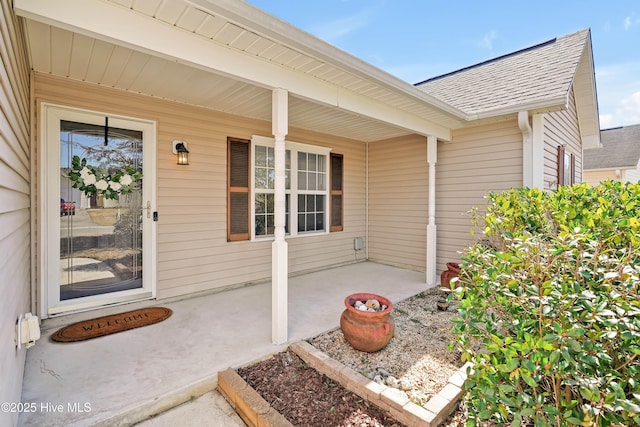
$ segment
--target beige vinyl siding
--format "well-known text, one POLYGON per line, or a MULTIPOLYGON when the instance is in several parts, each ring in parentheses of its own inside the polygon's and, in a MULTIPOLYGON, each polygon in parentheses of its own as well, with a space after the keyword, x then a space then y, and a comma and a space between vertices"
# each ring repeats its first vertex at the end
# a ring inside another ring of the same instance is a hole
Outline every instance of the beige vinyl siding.
POLYGON ((592 186, 597 186, 601 182, 606 180, 610 180, 619 181, 620 179, 615 169, 610 169, 608 170, 588 171, 584 171, 583 176, 583 182, 587 183, 592 186))
POLYGON ((592 186, 597 186, 601 181, 609 180, 635 183, 640 180, 640 169, 608 169, 606 170, 592 170, 583 172, 583 182, 585 182, 592 186))
POLYGON ((428 188, 427 145, 426 138, 421 136, 413 136, 369 143, 369 226, 368 247, 370 260, 412 269, 424 271, 426 255, 426 227, 428 219, 427 203, 428 199, 428 188))
MULTIPOLYGON (((271 240, 227 242, 226 223, 227 205, 227 136, 248 139, 253 135, 271 136, 271 126, 269 122, 253 120, 93 85, 36 74, 35 91, 37 100, 157 121, 157 207, 159 218, 157 226, 157 279, 158 299, 218 289, 267 280, 271 275, 271 240), (188 141, 190 166, 177 166, 170 142, 176 139, 188 141)), ((353 238, 364 235, 365 147, 364 143, 290 128, 288 140, 331 147, 334 152, 344 154, 344 189, 345 231, 319 236, 288 239, 290 274, 352 262, 364 258, 363 251, 356 253, 353 249, 353 238)))
POLYGON ((637 169, 628 169, 623 171, 623 180, 626 182, 630 182, 635 183, 639 181, 640 179, 640 170, 636 168, 637 169))
MULTIPOLYGON (((0 7, 0 220, 0 308, 0 362, 0 402, 20 402, 26 352, 24 346, 19 352, 15 346, 15 323, 20 314, 30 311, 31 278, 30 189, 30 112, 29 108, 30 86, 30 69, 24 47, 22 30, 13 13, 9 2, 1 2, 0 7)), ((0 425, 12 426, 17 424, 18 414, 14 412, 0 411, 0 425)))
POLYGON ((446 268, 445 262, 460 260, 460 252, 483 237, 479 232, 474 237, 470 233, 472 226, 467 212, 474 207, 481 207, 486 205, 485 195, 489 192, 499 192, 522 186, 522 134, 515 120, 456 130, 452 134, 452 143, 438 143, 438 161, 436 167, 436 214, 437 236, 437 268, 439 273, 446 268))
POLYGON ((557 188, 557 171, 558 165, 557 154, 559 145, 566 145, 566 152, 575 156, 575 179, 576 183, 582 182, 582 147, 579 128, 574 93, 572 89, 569 98, 569 102, 568 109, 550 113, 544 114, 544 185, 546 190, 552 190, 557 188))

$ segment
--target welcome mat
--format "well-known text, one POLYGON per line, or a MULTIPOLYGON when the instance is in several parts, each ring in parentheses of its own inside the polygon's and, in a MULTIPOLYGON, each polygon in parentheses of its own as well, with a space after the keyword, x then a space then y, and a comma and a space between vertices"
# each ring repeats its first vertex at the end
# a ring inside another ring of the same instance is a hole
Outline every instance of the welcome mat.
POLYGON ((151 307, 97 318, 80 322, 61 328, 52 335, 52 340, 59 342, 73 342, 86 340, 145 326, 160 322, 171 316, 173 310, 163 307, 151 307))

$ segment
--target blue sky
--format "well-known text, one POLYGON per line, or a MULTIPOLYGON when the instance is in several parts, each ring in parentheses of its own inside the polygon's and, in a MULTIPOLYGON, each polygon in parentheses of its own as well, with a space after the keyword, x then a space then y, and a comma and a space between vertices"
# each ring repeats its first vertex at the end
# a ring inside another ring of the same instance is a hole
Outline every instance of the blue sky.
POLYGON ((640 123, 640 3, 636 0, 539 0, 535 2, 507 1, 452 0, 435 2, 430 0, 249 0, 250 3, 312 34, 361 59, 411 83, 417 82, 586 28, 591 28, 601 129, 640 123))

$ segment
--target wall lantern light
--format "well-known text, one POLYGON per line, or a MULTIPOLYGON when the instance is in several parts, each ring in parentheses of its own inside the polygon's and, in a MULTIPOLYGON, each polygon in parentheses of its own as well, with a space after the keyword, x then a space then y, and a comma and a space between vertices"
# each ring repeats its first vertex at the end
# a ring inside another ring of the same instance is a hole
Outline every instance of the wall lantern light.
POLYGON ((189 152, 187 148, 187 144, 185 141, 175 140, 173 142, 173 153, 177 155, 177 165, 189 165, 188 158, 188 154, 189 152))

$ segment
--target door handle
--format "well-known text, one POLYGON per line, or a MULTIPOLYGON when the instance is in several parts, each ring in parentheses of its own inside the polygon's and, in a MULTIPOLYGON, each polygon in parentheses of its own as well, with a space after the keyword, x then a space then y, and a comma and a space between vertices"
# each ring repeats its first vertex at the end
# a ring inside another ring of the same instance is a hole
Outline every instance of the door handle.
POLYGON ((146 210, 147 212, 147 218, 151 218, 151 202, 149 201, 147 201, 147 203, 146 207, 141 209, 142 211, 146 210))

